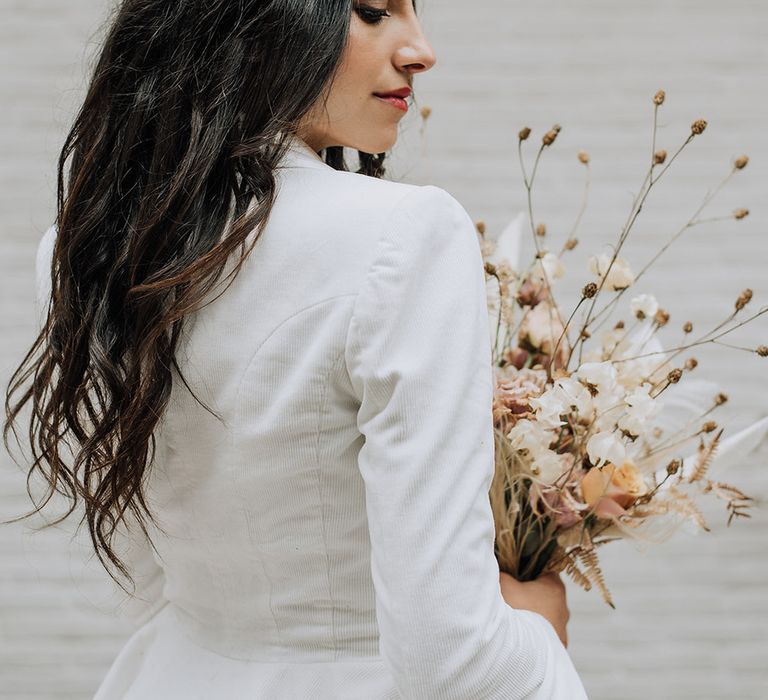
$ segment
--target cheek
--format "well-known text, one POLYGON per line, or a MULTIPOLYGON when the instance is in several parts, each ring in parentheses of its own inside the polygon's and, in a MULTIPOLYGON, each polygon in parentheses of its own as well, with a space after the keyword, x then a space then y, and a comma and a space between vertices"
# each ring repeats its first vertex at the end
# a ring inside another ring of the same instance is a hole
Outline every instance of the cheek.
POLYGON ((382 58, 370 38, 365 36, 363 31, 352 28, 337 77, 338 90, 348 99, 355 98, 361 101, 367 99, 376 88, 375 78, 381 71, 382 58))

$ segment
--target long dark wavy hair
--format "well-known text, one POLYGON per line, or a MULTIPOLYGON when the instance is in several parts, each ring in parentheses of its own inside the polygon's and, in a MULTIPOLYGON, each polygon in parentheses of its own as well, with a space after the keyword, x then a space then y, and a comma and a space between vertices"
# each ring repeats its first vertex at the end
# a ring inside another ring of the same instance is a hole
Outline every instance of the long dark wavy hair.
MULTIPOLYGON (((275 168, 300 120, 322 99, 336 74, 348 37, 353 0, 124 0, 115 11, 85 96, 58 160, 56 235, 50 272, 51 292, 42 329, 9 382, 3 436, 6 448, 22 408, 31 401, 28 437, 33 459, 27 475, 27 491, 36 508, 6 523, 21 520, 39 512, 57 492, 68 499, 69 509, 45 528, 63 521, 83 502, 89 533, 100 562, 118 583, 106 560, 133 582, 132 576, 112 547, 114 529, 132 512, 146 537, 146 516, 154 523, 141 486, 155 455, 155 429, 169 400, 174 368, 186 385, 174 357, 184 318, 199 307, 220 279, 230 255, 240 247, 241 257, 228 277, 230 285, 252 247, 245 250, 247 236, 264 228, 276 195, 275 168), (29 485, 36 471, 43 475, 47 493, 37 502, 29 485), (72 464, 66 464, 61 448, 71 448, 72 464)), ((385 154, 358 153, 361 174, 383 177, 385 154)), ((336 170, 346 170, 342 146, 327 147, 321 157, 336 170)))

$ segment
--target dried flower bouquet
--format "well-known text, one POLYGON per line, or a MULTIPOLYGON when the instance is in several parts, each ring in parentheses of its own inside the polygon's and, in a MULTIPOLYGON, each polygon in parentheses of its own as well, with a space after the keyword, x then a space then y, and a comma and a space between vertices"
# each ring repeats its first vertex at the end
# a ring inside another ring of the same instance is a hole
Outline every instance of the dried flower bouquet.
MULTIPOLYGON (((535 219, 531 194, 542 155, 555 143, 561 128, 558 124, 543 135, 530 176, 522 152, 532 133, 526 126, 518 134, 518 151, 529 211, 519 216, 494 239, 480 220, 477 227, 487 277, 495 389, 493 405, 496 471, 489 495, 496 525, 496 554, 501 570, 527 581, 547 571, 564 572, 588 591, 596 584, 607 604, 615 607, 597 559, 597 546, 625 538, 641 542, 663 542, 684 522, 709 530, 694 496, 710 493, 726 501, 729 523, 738 516, 747 517, 752 498, 735 486, 708 477, 714 457, 738 459, 759 443, 768 428, 768 418, 727 439, 711 414, 728 400, 712 383, 687 379, 699 362, 687 351, 706 344, 728 345, 722 338, 768 312, 768 306, 748 313, 753 291, 746 289, 737 297, 732 312, 703 333, 696 333, 691 323, 682 324, 683 341, 675 347, 663 348, 657 331, 670 323, 670 316, 651 294, 635 294, 628 305, 634 321, 608 324, 620 301, 666 250, 688 230, 708 220, 699 216, 726 182, 748 165, 748 156, 737 157, 724 180, 706 197, 696 212, 636 274, 621 253, 651 191, 688 145, 706 130, 706 120, 695 120, 682 144, 671 156, 656 146, 658 113, 666 98, 663 90, 654 96, 652 149, 648 170, 612 252, 590 258, 591 277, 571 312, 565 314, 553 295, 554 284, 566 272, 563 260, 578 244, 576 233, 588 201, 590 156, 582 150, 576 155, 586 172, 583 202, 572 231, 556 253, 547 249, 547 227, 535 219), (519 265, 520 238, 525 227, 535 243, 535 256, 526 266, 519 265)), ((768 357, 768 347, 730 347, 768 357)), ((740 208, 727 218, 743 220, 750 212, 740 208)), ((425 122, 431 111, 426 107, 421 116, 425 122)))

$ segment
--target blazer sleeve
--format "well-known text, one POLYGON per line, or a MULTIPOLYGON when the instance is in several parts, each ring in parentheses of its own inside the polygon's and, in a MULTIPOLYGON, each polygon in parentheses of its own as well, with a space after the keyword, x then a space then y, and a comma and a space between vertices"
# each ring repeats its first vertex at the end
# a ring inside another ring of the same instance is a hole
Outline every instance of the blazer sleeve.
MULTIPOLYGON (((127 566, 136 584, 133 596, 128 596, 113 583, 112 600, 117 617, 137 627, 147 621, 167 603, 163 593, 165 578, 163 569, 156 561, 152 553, 151 546, 139 527, 131 518, 127 516, 127 521, 115 530, 113 541, 113 548, 127 566)), ((51 282, 51 265, 56 236, 56 229, 54 225, 46 231, 38 244, 35 259, 35 310, 39 329, 43 327, 46 317, 52 289, 51 282)))
POLYGON ((164 590, 166 580, 163 568, 159 565, 154 557, 150 542, 143 534, 132 513, 126 512, 126 521, 122 522, 115 531, 113 539, 113 547, 130 572, 135 584, 135 589, 132 595, 128 595, 114 584, 113 592, 117 603, 114 609, 117 617, 128 622, 134 627, 138 627, 147 622, 168 603, 164 590))
POLYGON ((443 189, 427 184, 407 193, 389 219, 352 311, 346 349, 347 368, 359 405, 357 422, 364 439, 357 460, 364 481, 381 656, 393 675, 402 697, 408 700, 512 700, 516 698, 586 698, 578 676, 552 625, 541 614, 508 606, 501 595, 498 565, 494 555, 495 528, 488 494, 494 470, 491 347, 482 256, 474 224, 459 202, 443 189))

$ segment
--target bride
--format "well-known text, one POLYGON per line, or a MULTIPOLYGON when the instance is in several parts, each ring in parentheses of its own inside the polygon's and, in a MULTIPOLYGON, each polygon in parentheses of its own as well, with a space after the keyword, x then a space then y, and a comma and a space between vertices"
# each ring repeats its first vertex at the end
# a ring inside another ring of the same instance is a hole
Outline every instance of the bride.
POLYGON ((60 156, 58 217, 37 248, 37 277, 41 332, 10 383, 8 432, 31 401, 32 471, 42 471, 51 489, 35 512, 58 490, 82 513, 100 561, 125 592, 121 612, 136 625, 96 692, 95 699, 509 700, 516 698, 577 700, 587 696, 566 649, 568 612, 564 583, 552 574, 524 584, 498 572, 488 492, 493 472, 490 348, 482 261, 473 221, 458 201, 442 188, 386 181, 384 161, 412 99, 413 77, 437 62, 410 0, 207 0, 123 0, 105 40, 87 94, 60 156), (355 149, 359 168, 348 170, 343 148, 355 149))

